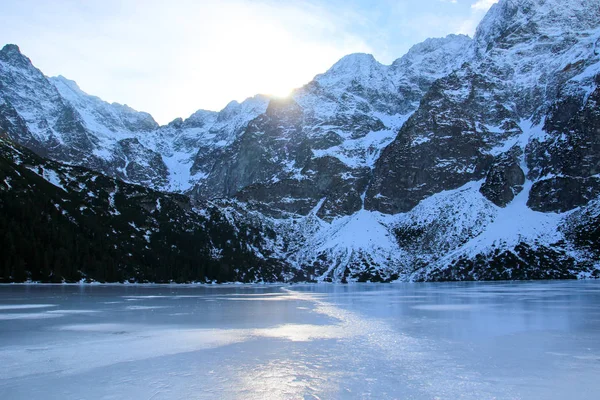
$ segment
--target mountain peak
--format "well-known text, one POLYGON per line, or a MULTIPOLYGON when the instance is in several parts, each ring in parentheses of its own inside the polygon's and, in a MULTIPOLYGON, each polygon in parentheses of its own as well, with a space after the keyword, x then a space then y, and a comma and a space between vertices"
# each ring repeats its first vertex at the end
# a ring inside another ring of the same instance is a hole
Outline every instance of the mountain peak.
MULTIPOLYGON (((413 45, 405 55, 397 60, 392 64, 393 68, 397 68, 404 66, 416 64, 420 68, 426 68, 436 64, 437 59, 447 58, 443 54, 453 57, 466 54, 468 49, 473 40, 467 35, 460 35, 452 34, 442 38, 429 38, 420 43, 413 45)), ((441 60, 445 62, 449 62, 452 60, 441 60)))
POLYGON ((429 38, 420 43, 416 44, 411 47, 405 57, 412 57, 433 52, 441 48, 450 46, 459 47, 463 47, 470 44, 472 40, 468 35, 458 34, 450 34, 445 37, 439 38, 429 38))
POLYGON ((20 49, 17 45, 13 44, 6 44, 0 51, 2 53, 8 54, 15 53, 21 54, 20 49))
POLYGON ((360 53, 353 53, 342 58, 335 64, 333 66, 328 72, 350 71, 355 72, 363 70, 369 69, 375 66, 383 66, 375 58, 372 54, 360 53))
POLYGON ((558 34, 563 35, 568 32, 578 33, 600 26, 600 0, 501 0, 493 5, 478 26, 474 37, 476 50, 480 54, 484 53, 498 41, 510 37, 512 42, 518 42, 519 35, 552 36, 558 34))
MULTIPOLYGON (((183 126, 187 128, 199 128, 209 124, 214 123, 218 112, 200 109, 195 112, 183 121, 183 126)), ((175 119, 170 125, 174 122, 176 123, 179 119, 175 119)))
POLYGON ((55 84, 59 83, 64 85, 77 93, 81 93, 85 94, 74 80, 71 80, 61 75, 57 75, 59 76, 49 78, 55 84))
POLYGON ((8 63, 12 65, 23 67, 26 66, 31 65, 31 61, 25 56, 21 53, 20 49, 17 45, 13 44, 6 44, 0 51, 0 60, 8 63))
POLYGON ((461 65, 468 58, 471 53, 471 48, 473 41, 469 36, 452 34, 442 38, 430 38, 411 47, 405 55, 395 61, 391 67, 395 74, 400 78, 410 76, 414 78, 415 74, 421 76, 426 75, 434 78, 438 78, 445 75, 461 65))
POLYGON ((359 53, 355 53, 343 57, 326 72, 315 77, 316 82, 325 87, 331 87, 341 83, 345 86, 348 82, 356 80, 361 81, 375 77, 380 77, 387 67, 377 61, 372 54, 359 53))

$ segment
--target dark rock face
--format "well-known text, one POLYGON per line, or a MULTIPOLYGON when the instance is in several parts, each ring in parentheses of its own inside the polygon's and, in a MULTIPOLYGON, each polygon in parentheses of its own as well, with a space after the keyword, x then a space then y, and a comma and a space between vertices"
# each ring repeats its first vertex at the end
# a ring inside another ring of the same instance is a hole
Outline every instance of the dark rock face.
POLYGON ((542 212, 553 212, 562 213, 587 204, 600 195, 600 179, 596 178, 563 177, 540 180, 533 185, 527 205, 534 210, 542 212))
POLYGON ((119 161, 115 163, 118 171, 117 176, 121 175, 123 179, 130 180, 141 184, 148 187, 162 187, 166 185, 168 181, 168 170, 160 154, 145 148, 136 138, 131 139, 126 139, 119 142, 119 147, 116 154, 120 156, 119 161))
POLYGON ((480 190, 483 195, 499 207, 504 207, 510 203, 523 189, 523 185, 525 182, 525 175, 519 164, 522 151, 520 148, 515 148, 510 151, 499 156, 495 160, 487 175, 486 179, 480 190))
POLYGON ((375 166, 373 181, 367 193, 366 208, 386 213, 408 212, 426 197, 439 192, 457 188, 471 181, 483 178, 495 159, 486 151, 502 138, 506 138, 519 132, 518 126, 511 120, 512 112, 501 105, 499 100, 491 105, 486 94, 494 88, 493 84, 470 69, 466 64, 462 70, 436 82, 421 102, 420 108, 401 129, 395 141, 385 149, 375 166), (485 123, 494 124, 501 125, 502 132, 493 134, 488 131, 485 123))
MULTIPOLYGON (((544 176, 550 174, 569 176, 590 177, 600 173, 600 87, 596 89, 586 97, 586 93, 577 93, 576 97, 571 95, 556 103, 550 112, 544 128, 548 135, 548 139, 539 144, 547 151, 549 156, 544 157, 540 151, 532 151, 537 157, 531 158, 533 176, 544 176)), ((600 74, 595 77, 595 85, 600 84, 600 74)))
MULTIPOLYGON (((600 202, 596 199, 584 207, 572 213, 568 218, 562 229, 567 240, 574 245, 582 259, 590 265, 599 264, 600 256, 600 202)), ((600 271, 596 270, 596 277, 600 277, 600 271)))
POLYGON ((70 105, 65 105, 54 126, 54 130, 62 134, 65 139, 68 148, 76 150, 85 153, 91 152, 97 145, 97 141, 94 137, 90 136, 83 125, 77 112, 70 105))
MULTIPOLYGON (((321 199, 326 199, 319 210, 319 216, 329 219, 339 215, 350 215, 362 207, 361 195, 365 191, 370 172, 369 168, 350 168, 337 158, 327 156, 314 158, 312 149, 324 146, 327 141, 334 145, 337 137, 333 132, 324 138, 319 136, 314 139, 306 132, 306 127, 311 125, 303 111, 293 99, 271 102, 265 114, 252 121, 243 133, 212 167, 209 177, 198 189, 198 196, 208 198, 231 197, 254 204, 260 203, 259 209, 273 215, 279 215, 283 212, 305 215, 317 205, 321 199)), ((383 129, 380 120, 338 119, 336 123, 354 126, 354 139, 359 138, 373 129, 383 129)))
MULTIPOLYGON (((8 101, 3 104, 0 104, 0 131, 8 138, 17 138, 21 139, 22 144, 28 148, 32 149, 42 155, 47 155, 47 149, 37 140, 30 133, 26 123, 8 101)), ((1 83, 0 85, 0 91, 2 88, 1 83)))
POLYGON ((300 146, 302 131, 302 114, 297 104, 292 100, 288 101, 271 102, 265 114, 252 121, 239 139, 218 159, 212 167, 209 178, 199 190, 202 195, 208 197, 231 197, 246 187, 257 182, 266 183, 280 171, 279 161, 302 162, 306 156, 301 150, 300 146), (280 142, 285 142, 286 146, 281 146, 280 142))
POLYGON ((348 173, 348 168, 335 158, 325 157, 309 161, 302 171, 304 179, 285 179, 274 183, 249 185, 237 194, 236 198, 242 201, 260 204, 262 210, 268 214, 281 215, 281 211, 292 214, 307 215, 322 199, 321 205, 317 212, 318 217, 328 220, 340 215, 350 215, 362 208, 361 194, 365 191, 370 170, 354 171, 352 176, 346 179, 342 177, 348 173))
POLYGON ((447 267, 432 271, 429 275, 422 278, 429 281, 464 281, 487 280, 540 280, 577 279, 578 275, 585 268, 578 267, 574 259, 568 256, 564 250, 534 246, 525 243, 520 243, 513 249, 504 251, 498 250, 485 254, 479 254, 471 258, 460 258, 447 267))
MULTIPOLYGON (((530 145, 527 162, 530 167, 530 179, 541 178, 534 186, 528 205, 532 208, 544 212, 565 212, 586 204, 600 193, 600 139, 600 89, 595 89, 587 98, 583 95, 577 96, 568 96, 554 105, 545 124, 547 136, 544 140, 536 140, 530 145)), ((597 84, 600 79, 598 75, 595 79, 597 84)))
POLYGON ((475 58, 455 72, 435 82, 421 101, 420 107, 400 131, 397 138, 383 152, 376 165, 373 181, 368 190, 366 204, 369 209, 390 213, 406 212, 430 195, 459 187, 467 182, 487 176, 481 192, 497 205, 504 206, 510 202, 524 182, 519 160, 512 156, 492 160, 489 154, 494 148, 526 134, 520 125, 524 118, 535 123, 545 120, 544 130, 555 140, 536 147, 536 138, 529 143, 521 142, 519 147, 525 151, 530 180, 536 180, 550 173, 582 178, 597 175, 597 109, 594 91, 586 101, 589 105, 582 111, 584 89, 580 83, 568 81, 598 61, 581 60, 555 70, 554 57, 569 53, 580 41, 576 28, 584 30, 597 25, 592 16, 598 13, 598 4, 589 4, 591 15, 581 16, 582 3, 564 15, 554 13, 548 5, 534 0, 521 2, 503 1, 493 8, 478 28, 473 49, 475 58), (560 24, 566 31, 563 39, 547 37, 544 32, 553 25, 560 24), (528 75, 537 67, 541 75, 531 75, 529 84, 513 84, 511 80, 528 75), (524 43, 537 43, 533 49, 521 49, 524 43), (556 102, 549 114, 544 102, 556 102), (580 172, 578 160, 583 160, 586 165, 580 172), (574 25, 575 14, 582 18, 574 25), (511 55, 515 50, 520 56, 511 55))

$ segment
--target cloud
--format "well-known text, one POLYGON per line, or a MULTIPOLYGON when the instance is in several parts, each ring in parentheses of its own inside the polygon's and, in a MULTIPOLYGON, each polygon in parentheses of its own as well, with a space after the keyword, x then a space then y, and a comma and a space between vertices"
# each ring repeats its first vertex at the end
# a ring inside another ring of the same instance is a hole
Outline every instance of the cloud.
POLYGON ((477 27, 482 18, 493 5, 500 0, 479 0, 471 5, 471 13, 470 17, 466 19, 461 23, 460 27, 456 33, 467 34, 472 36, 474 34, 477 27))
POLYGON ((500 0, 478 0, 478 1, 470 6, 474 10, 482 11, 485 12, 489 10, 493 4, 497 3, 500 0))

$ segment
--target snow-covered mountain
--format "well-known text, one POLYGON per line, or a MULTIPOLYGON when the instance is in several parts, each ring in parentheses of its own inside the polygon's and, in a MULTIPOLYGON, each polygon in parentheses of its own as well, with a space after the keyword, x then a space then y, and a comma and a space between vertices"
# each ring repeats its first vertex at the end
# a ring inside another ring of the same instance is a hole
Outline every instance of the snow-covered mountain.
POLYGON ((160 190, 183 192, 190 189, 203 175, 194 165, 197 158, 208 152, 214 152, 231 142, 250 121, 265 112, 268 102, 266 96, 257 96, 242 103, 232 102, 222 112, 198 111, 185 121, 178 119, 161 128, 149 114, 136 111, 125 105, 115 103, 110 104, 83 92, 76 83, 61 76, 49 78, 32 65, 31 61, 22 54, 16 45, 7 45, 0 52, 0 99, 2 110, 0 125, 15 141, 26 145, 41 154, 62 162, 83 165, 128 182, 139 184, 160 190))
POLYGON ((600 193, 600 61, 600 0, 502 0, 492 7, 480 24, 473 39, 458 34, 419 43, 391 65, 383 65, 367 54, 350 54, 285 100, 258 96, 240 103, 232 102, 221 113, 200 110, 185 120, 178 119, 160 128, 149 115, 118 104, 109 104, 80 90, 75 83, 64 78, 47 78, 12 44, 0 51, 0 128, 13 140, 55 160, 86 166, 113 177, 163 191, 183 193, 198 201, 209 200, 237 219, 277 235, 269 242, 271 256, 283 260, 296 271, 295 279, 337 280, 512 279, 597 276, 600 265, 597 204, 600 193))

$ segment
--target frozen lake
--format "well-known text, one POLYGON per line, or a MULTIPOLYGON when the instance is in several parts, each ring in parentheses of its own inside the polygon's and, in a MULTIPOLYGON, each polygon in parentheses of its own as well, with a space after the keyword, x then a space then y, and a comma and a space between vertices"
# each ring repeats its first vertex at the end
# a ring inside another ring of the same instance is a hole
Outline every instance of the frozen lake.
POLYGON ((0 286, 0 399, 378 399, 598 399, 600 391, 600 282, 550 282, 540 283, 247 286, 192 287, 182 286, 0 286))

